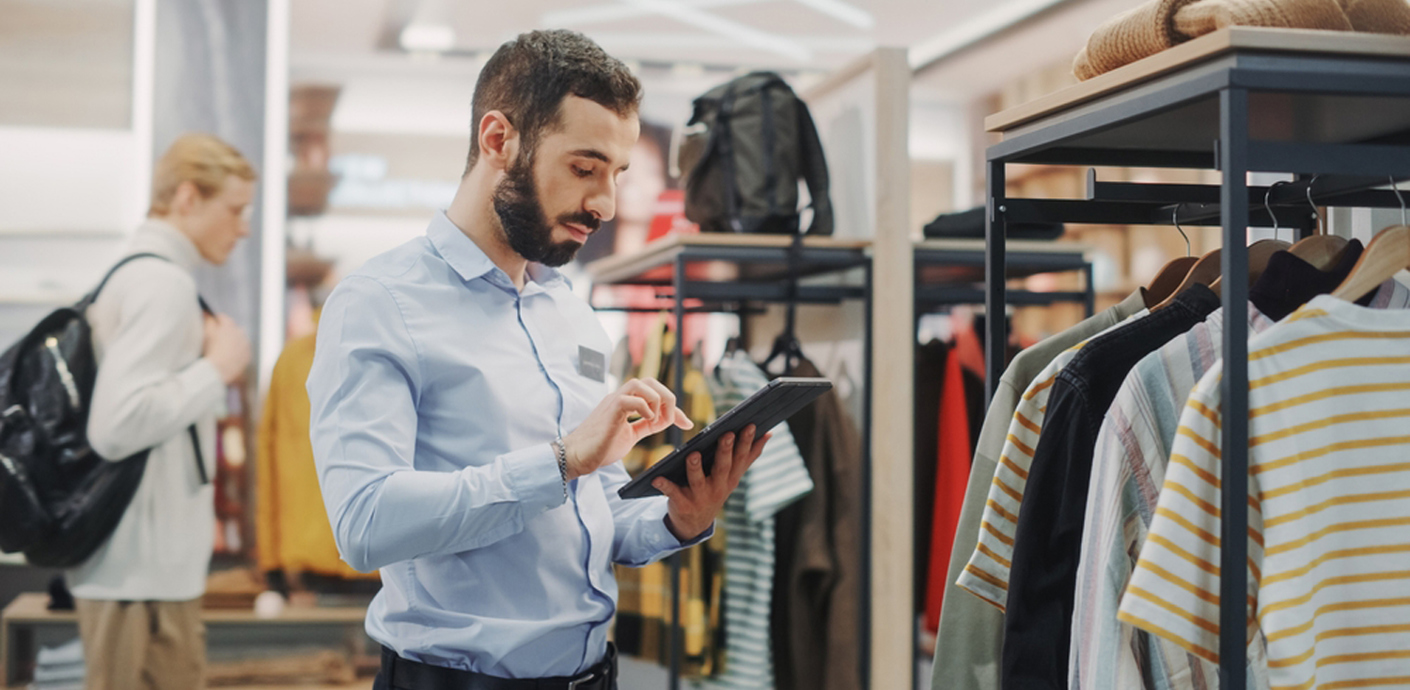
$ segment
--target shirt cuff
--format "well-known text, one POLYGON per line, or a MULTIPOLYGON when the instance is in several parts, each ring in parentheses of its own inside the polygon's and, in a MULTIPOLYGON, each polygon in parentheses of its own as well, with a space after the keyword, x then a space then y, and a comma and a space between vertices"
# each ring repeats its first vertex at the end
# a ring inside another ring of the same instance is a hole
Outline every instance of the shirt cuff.
POLYGON ((662 553, 679 550, 691 547, 703 542, 710 538, 715 532, 715 521, 702 533, 684 542, 678 540, 666 524, 666 516, 663 510, 662 516, 654 522, 655 527, 648 533, 647 540, 652 549, 658 553, 662 553))
POLYGON ((544 443, 536 446, 502 455, 500 459, 504 464, 506 481, 517 500, 540 511, 547 510, 565 503, 565 489, 556 454, 550 444, 544 443))

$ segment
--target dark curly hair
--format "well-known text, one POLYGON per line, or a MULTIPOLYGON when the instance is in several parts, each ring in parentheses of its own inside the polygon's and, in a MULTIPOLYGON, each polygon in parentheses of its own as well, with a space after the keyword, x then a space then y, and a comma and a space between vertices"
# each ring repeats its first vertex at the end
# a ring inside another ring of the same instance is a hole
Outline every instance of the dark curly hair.
POLYGON ((520 133, 525 155, 532 155, 541 135, 560 125, 559 115, 562 102, 569 94, 591 100, 623 116, 637 111, 642 95, 642 85, 626 66, 582 34, 566 30, 525 32, 499 48, 481 71, 473 96, 471 136, 466 173, 474 166, 479 154, 478 127, 487 112, 499 109, 520 133))

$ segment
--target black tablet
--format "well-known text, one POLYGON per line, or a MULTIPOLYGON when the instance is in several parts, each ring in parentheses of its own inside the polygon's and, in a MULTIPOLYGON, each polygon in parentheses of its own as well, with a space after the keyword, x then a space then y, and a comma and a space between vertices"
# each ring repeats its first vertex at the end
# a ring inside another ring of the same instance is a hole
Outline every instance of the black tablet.
POLYGON ((761 436, 811 403, 832 387, 831 382, 823 378, 784 377, 776 379, 707 426, 678 449, 649 468, 619 490, 619 496, 626 498, 642 498, 662 494, 651 484, 655 479, 663 476, 680 486, 688 485, 686 459, 691 453, 701 452, 702 465, 707 477, 713 464, 717 442, 726 433, 741 431, 750 424, 756 425, 756 438, 761 436))

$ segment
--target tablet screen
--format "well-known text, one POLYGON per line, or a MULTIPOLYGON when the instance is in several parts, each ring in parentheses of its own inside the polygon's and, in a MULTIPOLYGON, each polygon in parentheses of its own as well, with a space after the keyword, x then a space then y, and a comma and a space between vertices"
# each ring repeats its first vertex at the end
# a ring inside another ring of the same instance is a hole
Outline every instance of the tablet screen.
POLYGON ((688 484, 685 459, 692 453, 701 452, 703 470, 708 476, 712 467, 718 440, 726 433, 741 431, 750 424, 757 425, 756 438, 803 409, 832 387, 831 382, 823 378, 782 377, 774 380, 712 423, 678 449, 649 468, 619 490, 619 496, 626 498, 639 498, 661 495, 651 484, 658 477, 663 476, 681 486, 688 484))

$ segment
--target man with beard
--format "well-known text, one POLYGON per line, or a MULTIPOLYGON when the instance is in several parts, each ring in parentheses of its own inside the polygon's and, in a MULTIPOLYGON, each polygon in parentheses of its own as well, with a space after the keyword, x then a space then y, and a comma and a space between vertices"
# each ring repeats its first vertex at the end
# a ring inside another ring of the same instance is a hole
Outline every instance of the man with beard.
POLYGON ((578 33, 530 32, 502 46, 484 67, 476 87, 468 167, 450 207, 432 220, 425 236, 377 257, 341 283, 325 304, 309 380, 313 448, 326 507, 341 557, 359 571, 381 570, 383 586, 369 608, 366 631, 385 648, 376 688, 614 689, 616 658, 606 638, 618 595, 611 563, 640 566, 709 537, 725 499, 766 443, 749 429, 721 442, 710 477, 704 476, 698 454, 688 459, 689 487, 658 482, 665 498, 622 500, 616 491, 629 479, 619 459, 639 440, 672 426, 691 427, 671 392, 655 380, 635 380, 610 393, 604 380, 609 341, 592 312, 554 268, 568 262, 600 223, 613 217, 617 179, 637 138, 641 85, 625 66, 578 33))

